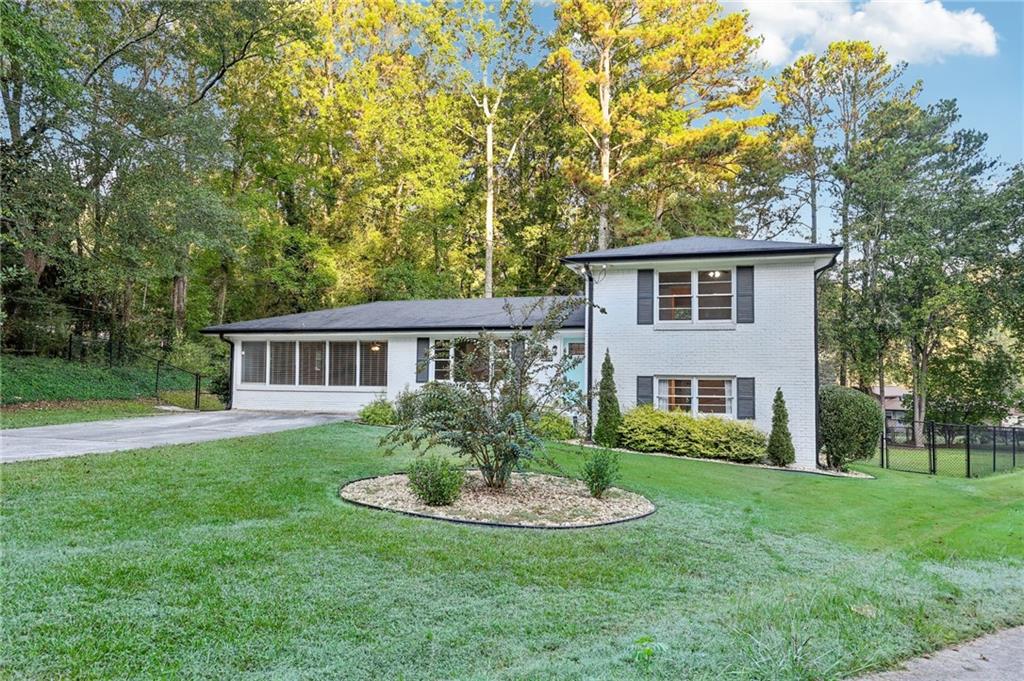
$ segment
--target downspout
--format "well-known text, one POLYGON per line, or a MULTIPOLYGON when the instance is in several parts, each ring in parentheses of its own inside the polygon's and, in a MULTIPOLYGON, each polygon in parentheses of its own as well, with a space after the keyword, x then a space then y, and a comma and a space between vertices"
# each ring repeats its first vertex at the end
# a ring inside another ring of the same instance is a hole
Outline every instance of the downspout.
POLYGON ((815 468, 821 468, 820 459, 820 452, 822 441, 820 427, 820 399, 819 332, 818 289, 818 280, 821 273, 835 266, 838 253, 833 256, 829 263, 814 271, 814 293, 813 297, 814 303, 814 380, 815 402, 815 433, 816 437, 815 458, 815 468))
POLYGON ((593 341, 594 281, 589 264, 584 264, 584 276, 586 280, 587 291, 586 342, 586 364, 587 412, 587 440, 592 439, 593 409, 593 341))
POLYGON ((234 355, 235 345, 233 341, 226 338, 222 332, 219 336, 220 340, 228 344, 229 346, 229 370, 228 374, 229 384, 229 393, 228 404, 226 405, 226 409, 231 410, 233 403, 234 384, 233 377, 234 355))

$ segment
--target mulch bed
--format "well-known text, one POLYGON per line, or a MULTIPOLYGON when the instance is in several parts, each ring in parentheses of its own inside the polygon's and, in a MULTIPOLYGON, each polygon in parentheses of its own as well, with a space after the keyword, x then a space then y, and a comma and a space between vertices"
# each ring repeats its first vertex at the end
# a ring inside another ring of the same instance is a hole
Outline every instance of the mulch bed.
POLYGON ((450 506, 440 507, 424 505, 411 491, 406 474, 391 475, 355 481, 340 489, 340 498, 376 508, 441 519, 488 524, 540 528, 577 528, 615 523, 644 517, 654 512, 655 506, 642 495, 617 488, 609 489, 601 500, 592 497, 582 481, 544 474, 514 474, 504 490, 494 490, 486 487, 479 471, 469 471, 460 498, 450 506))

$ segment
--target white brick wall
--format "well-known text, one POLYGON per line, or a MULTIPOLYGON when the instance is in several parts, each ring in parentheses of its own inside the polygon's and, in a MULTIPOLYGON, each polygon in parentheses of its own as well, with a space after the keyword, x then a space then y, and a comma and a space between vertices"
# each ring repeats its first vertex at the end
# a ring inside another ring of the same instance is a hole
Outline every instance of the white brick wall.
POLYGON ((611 352, 620 403, 624 411, 636 405, 636 376, 718 376, 755 378, 755 426, 769 433, 775 389, 781 387, 786 399, 798 468, 815 468, 814 270, 823 264, 812 259, 793 260, 765 259, 738 261, 687 261, 637 265, 595 266, 595 303, 607 312, 594 311, 593 361, 593 386, 599 385, 601 364, 606 348, 611 352), (754 324, 659 324, 655 299, 655 325, 637 325, 637 267, 666 271, 731 267, 738 264, 754 264, 754 324))

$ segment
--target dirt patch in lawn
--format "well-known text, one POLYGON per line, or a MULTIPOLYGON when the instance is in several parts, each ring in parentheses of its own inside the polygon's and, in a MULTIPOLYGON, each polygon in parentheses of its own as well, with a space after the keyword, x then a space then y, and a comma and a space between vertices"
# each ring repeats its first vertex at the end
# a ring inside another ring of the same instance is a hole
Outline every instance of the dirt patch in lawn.
POLYGON ((411 491, 406 474, 389 475, 356 481, 344 486, 340 491, 341 498, 362 505, 420 516, 457 521, 532 528, 577 528, 621 522, 644 517, 654 512, 655 506, 642 495, 616 488, 609 489, 601 499, 592 498, 583 482, 578 480, 542 474, 514 474, 504 490, 497 491, 486 487, 479 472, 469 471, 460 498, 450 506, 438 507, 425 505, 411 491))

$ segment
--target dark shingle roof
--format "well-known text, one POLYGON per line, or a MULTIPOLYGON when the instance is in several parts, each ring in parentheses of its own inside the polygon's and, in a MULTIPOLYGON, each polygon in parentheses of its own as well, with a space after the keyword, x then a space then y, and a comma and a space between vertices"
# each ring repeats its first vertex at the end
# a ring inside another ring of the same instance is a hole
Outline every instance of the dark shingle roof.
POLYGON ((794 242, 759 240, 704 236, 694 236, 684 238, 577 254, 563 258, 564 263, 577 263, 628 260, 643 260, 708 257, 725 255, 730 256, 760 256, 806 254, 835 254, 841 251, 841 247, 828 244, 817 244, 794 242))
MULTIPOLYGON (((518 325, 529 327, 542 320, 548 307, 556 301, 565 301, 567 297, 551 296, 546 298, 536 297, 383 301, 350 306, 211 326, 203 329, 202 333, 317 332, 337 331, 342 332, 367 331, 380 332, 442 330, 454 331, 486 329, 490 330, 514 328, 518 325), (505 304, 511 305, 513 312, 511 318, 505 304), (552 301, 550 304, 537 304, 542 300, 552 301)), ((570 314, 562 328, 583 328, 585 306, 581 305, 570 314)))

